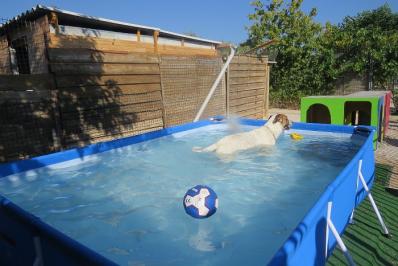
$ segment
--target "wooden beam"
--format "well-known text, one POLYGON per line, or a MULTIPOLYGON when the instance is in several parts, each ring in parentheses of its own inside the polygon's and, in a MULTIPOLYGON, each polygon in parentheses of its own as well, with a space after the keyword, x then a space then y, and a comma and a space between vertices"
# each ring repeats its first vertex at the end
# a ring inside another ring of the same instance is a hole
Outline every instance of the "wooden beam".
POLYGON ((153 53, 153 46, 149 43, 138 42, 127 40, 112 39, 93 37, 57 35, 50 32, 49 37, 50 37, 49 48, 78 48, 95 50, 112 52, 134 52, 149 53, 153 53))
POLYGON ((91 76, 89 75, 82 75, 80 74, 71 76, 67 75, 57 75, 57 82, 58 88, 78 87, 85 87, 89 88, 93 86, 106 86, 111 88, 114 87, 121 87, 122 85, 137 84, 143 84, 160 83, 160 75, 109 75, 104 74, 91 76))
POLYGON ((140 42, 141 40, 141 34, 140 30, 137 30, 137 35, 136 33, 137 37, 137 42, 140 42))
MULTIPOLYGON (((167 45, 159 44, 156 40, 156 48, 150 43, 131 41, 127 40, 111 39, 93 37, 71 36, 58 35, 52 33, 48 34, 50 39, 49 44, 49 48, 80 49, 86 49, 95 50, 99 52, 116 53, 128 52, 137 53, 145 53, 147 54, 154 53, 155 48, 158 54, 167 55, 197 56, 202 56, 217 57, 217 53, 215 49, 210 49, 196 48, 184 46, 184 47, 177 45, 167 45)), ((156 35, 154 33, 154 41, 156 35)))
POLYGON ((158 41, 159 31, 155 31, 153 32, 154 44, 154 52, 157 53, 158 53, 158 41))
POLYGON ((267 41, 247 51, 242 54, 243 55, 251 54, 252 53, 258 50, 259 49, 265 48, 271 45, 273 45, 279 41, 276 40, 271 40, 267 41))
POLYGON ((230 74, 230 67, 228 67, 226 72, 225 75, 225 81, 226 99, 226 116, 229 117, 230 115, 230 96, 229 98, 230 90, 230 80, 229 82, 230 74))
POLYGON ((132 74, 130 75, 139 74, 147 74, 151 75, 160 73, 158 64, 147 64, 143 63, 137 64, 128 64, 106 63, 77 63, 50 63, 51 71, 62 75, 66 74, 87 75, 99 75, 104 74, 108 75, 123 74, 132 74))
POLYGON ((118 85, 112 86, 100 85, 96 85, 85 87, 65 87, 61 89, 62 92, 60 98, 64 99, 64 96, 72 100, 76 100, 80 97, 90 97, 88 98, 103 97, 105 95, 109 98, 115 97, 114 98, 126 96, 131 96, 137 94, 142 94, 160 91, 161 87, 160 83, 150 83, 146 84, 136 84, 118 85))
POLYGON ((184 46, 185 44, 184 43, 184 39, 181 39, 181 46, 185 47, 184 46))
POLYGON ((127 52, 111 52, 99 51, 90 49, 68 48, 49 48, 48 52, 51 63, 159 63, 159 59, 158 56, 152 53, 150 54, 127 52))
POLYGON ((34 91, 44 90, 46 91, 51 89, 54 85, 53 80, 51 75, 47 74, 31 74, 29 75, 0 75, 0 91, 17 91, 36 90, 34 91))

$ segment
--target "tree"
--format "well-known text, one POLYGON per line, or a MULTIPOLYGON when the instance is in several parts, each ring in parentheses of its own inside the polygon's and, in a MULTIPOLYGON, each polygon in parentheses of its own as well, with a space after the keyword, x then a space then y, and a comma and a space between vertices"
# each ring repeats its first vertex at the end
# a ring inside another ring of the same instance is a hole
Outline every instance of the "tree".
POLYGON ((292 0, 287 4, 282 0, 272 0, 269 5, 265 5, 259 0, 252 2, 254 9, 254 13, 249 15, 249 19, 254 23, 248 28, 249 34, 249 39, 244 45, 253 47, 267 40, 276 40, 278 43, 269 49, 277 49, 277 64, 273 66, 270 78, 271 88, 270 92, 271 96, 271 101, 277 99, 280 106, 282 103, 297 105, 300 97, 309 94, 322 94, 326 93, 330 90, 331 86, 327 86, 333 79, 333 72, 332 68, 335 62, 335 57, 333 51, 324 46, 327 41, 321 37, 326 33, 321 24, 317 23, 313 19, 317 13, 315 7, 307 14, 301 10, 302 0, 292 0))
POLYGON ((354 17, 346 17, 335 32, 334 48, 339 55, 339 67, 340 72, 352 71, 363 74, 367 74, 374 83, 377 88, 385 88, 387 82, 398 76, 398 14, 392 12, 388 5, 384 5, 377 9, 360 13, 354 17))
POLYGON ((278 53, 276 60, 277 64, 273 66, 270 78, 271 89, 270 94, 271 103, 282 107, 297 106, 301 96, 322 94, 323 95, 333 93, 334 80, 348 72, 355 72, 361 74, 367 74, 374 83, 376 88, 386 89, 387 82, 397 78, 398 74, 398 13, 393 13, 387 4, 377 9, 360 13, 353 17, 348 16, 338 25, 327 24, 323 26, 313 20, 317 13, 315 7, 307 14, 301 10, 302 0, 291 0, 287 3, 282 0, 270 0, 268 6, 259 0, 252 2, 255 12, 248 17, 253 23, 248 29, 249 37, 247 41, 241 45, 240 50, 244 51, 256 46, 268 40, 277 40, 277 45, 270 47, 278 53))

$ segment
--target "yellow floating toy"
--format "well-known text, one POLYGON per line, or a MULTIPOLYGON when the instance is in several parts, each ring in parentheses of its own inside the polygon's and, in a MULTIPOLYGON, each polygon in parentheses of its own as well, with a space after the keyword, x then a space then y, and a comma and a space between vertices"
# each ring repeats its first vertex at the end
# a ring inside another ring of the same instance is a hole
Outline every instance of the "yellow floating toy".
POLYGON ((297 133, 291 133, 290 136, 293 140, 299 140, 303 139, 303 136, 297 133))

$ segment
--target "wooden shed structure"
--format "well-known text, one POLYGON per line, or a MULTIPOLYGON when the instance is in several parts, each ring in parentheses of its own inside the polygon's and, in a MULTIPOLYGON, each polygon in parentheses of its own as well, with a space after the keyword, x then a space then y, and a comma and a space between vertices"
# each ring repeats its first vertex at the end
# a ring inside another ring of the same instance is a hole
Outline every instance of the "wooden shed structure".
MULTIPOLYGON (((88 16, 54 8, 39 5, 0 26, 0 122, 2 129, 0 133, 0 161, 12 160, 120 137, 134 135, 192 121, 224 63, 219 49, 221 42, 175 33, 157 28, 88 16)), ((261 118, 267 113, 269 69, 267 58, 246 55, 235 57, 212 98, 202 117, 233 114, 248 117, 261 118)))

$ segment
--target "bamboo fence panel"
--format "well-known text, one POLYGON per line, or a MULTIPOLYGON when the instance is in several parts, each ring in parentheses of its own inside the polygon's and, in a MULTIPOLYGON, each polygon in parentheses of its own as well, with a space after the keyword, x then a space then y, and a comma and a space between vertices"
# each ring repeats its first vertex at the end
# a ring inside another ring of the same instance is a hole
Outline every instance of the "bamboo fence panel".
MULTIPOLYGON (((209 90, 220 71, 222 66, 222 62, 221 58, 194 57, 172 56, 162 56, 160 64, 163 98, 165 125, 170 126, 190 122, 192 122, 201 105, 208 94, 209 90)), ((226 111, 226 101, 225 82, 224 79, 218 86, 203 115, 202 118, 206 118, 210 116, 219 115, 225 115, 226 111)))

